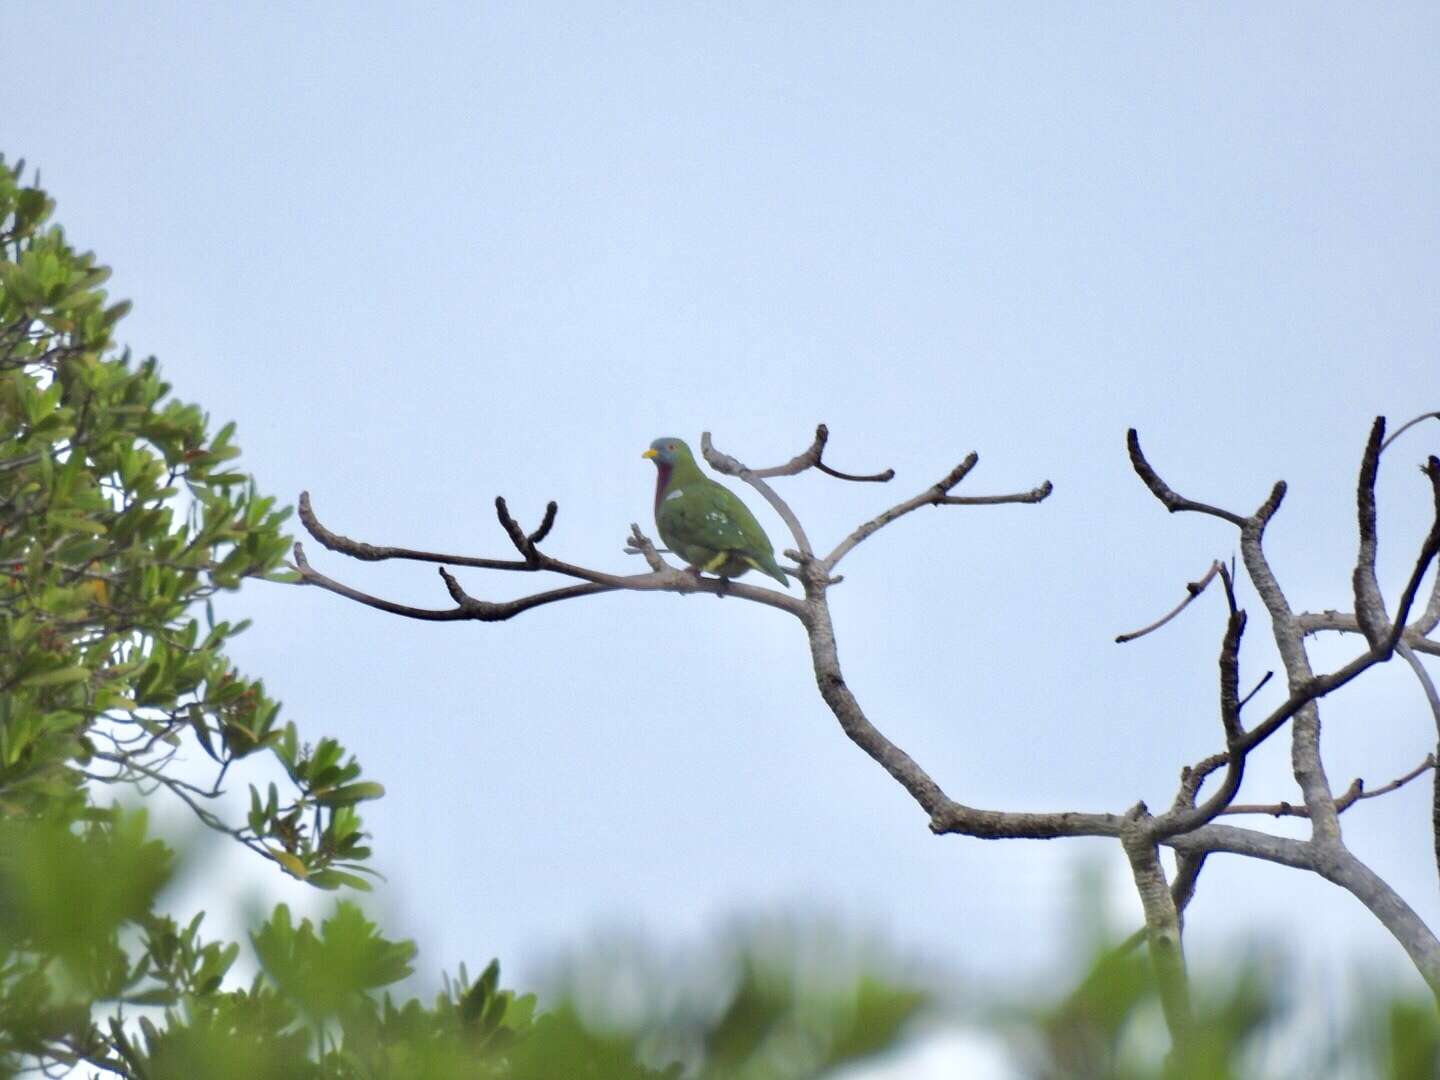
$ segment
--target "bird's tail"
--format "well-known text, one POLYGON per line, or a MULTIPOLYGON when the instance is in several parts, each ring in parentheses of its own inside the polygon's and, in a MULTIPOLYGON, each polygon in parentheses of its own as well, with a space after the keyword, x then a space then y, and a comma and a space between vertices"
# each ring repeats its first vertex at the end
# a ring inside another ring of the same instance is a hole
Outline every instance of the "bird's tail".
POLYGON ((772 556, 762 560, 746 555, 744 560, 753 568, 772 577, 781 583, 783 587, 789 589, 789 582, 786 572, 777 564, 772 556))

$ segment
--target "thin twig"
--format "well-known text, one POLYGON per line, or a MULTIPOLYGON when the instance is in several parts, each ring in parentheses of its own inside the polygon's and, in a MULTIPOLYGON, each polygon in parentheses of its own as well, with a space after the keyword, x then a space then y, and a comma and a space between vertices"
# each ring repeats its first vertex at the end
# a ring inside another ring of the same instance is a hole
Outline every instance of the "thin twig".
POLYGON ((1386 449, 1406 431, 1427 419, 1440 419, 1440 411, 1433 411, 1420 414, 1405 423, 1398 428, 1385 440, 1381 446, 1382 451, 1386 449))
MULTIPOLYGON (((502 560, 450 554, 398 547, 373 545, 334 533, 319 522, 313 511, 309 493, 303 490, 299 495, 298 517, 311 536, 328 549, 362 561, 409 560, 475 568, 517 571, 531 571, 536 568, 529 562, 522 560, 502 560)), ((548 505, 545 520, 533 536, 532 543, 538 542, 548 531, 554 520, 555 502, 548 505)))
POLYGON ((1153 820, 1149 826, 1156 839, 1190 831, 1208 823, 1233 801, 1243 780, 1249 750, 1245 746, 1245 732, 1240 719, 1239 691, 1239 651, 1247 620, 1246 612, 1238 607, 1230 572, 1221 564, 1218 572, 1224 586, 1229 612, 1218 661, 1220 689, 1221 719, 1227 747, 1223 760, 1226 766, 1226 775, 1219 788, 1203 805, 1195 807, 1194 800, 1205 773, 1182 775, 1181 789, 1170 811, 1153 820))
POLYGON ((1135 640, 1159 629, 1175 618, 1194 600, 1201 594, 1221 569, 1221 563, 1216 559, 1201 578, 1186 585, 1187 595, 1172 610, 1146 626, 1136 631, 1117 635, 1114 639, 1116 643, 1125 643, 1135 640))
MULTIPOLYGON (((1411 668, 1420 683, 1438 733, 1440 733, 1440 695, 1426 668, 1413 651, 1402 641, 1397 647, 1397 651, 1411 668)), ((1432 846, 1438 873, 1440 871, 1440 773, 1432 784, 1432 846)), ((1440 753, 1440 741, 1437 741, 1437 753, 1440 753)))
MULTIPOLYGON (((401 604, 368 594, 336 581, 314 570, 305 557, 302 545, 297 542, 293 550, 294 564, 301 576, 300 584, 313 585, 366 606, 407 618, 423 621, 504 621, 532 608, 563 600, 612 591, 623 586, 592 583, 559 588, 500 603, 484 601, 463 594, 464 600, 457 597, 457 607, 448 609, 430 609, 401 604)), ((439 572, 454 597, 459 586, 442 566, 439 572)))
POLYGON ((638 523, 631 523, 631 544, 624 549, 628 553, 637 553, 643 556, 652 571, 659 573, 667 569, 667 565, 652 542, 641 530, 638 523))
POLYGON ((919 494, 894 506, 856 528, 822 561, 826 571, 832 570, 839 561, 852 549, 884 526, 922 506, 938 504, 978 463, 978 454, 972 452, 942 479, 919 494))
POLYGON ((751 470, 756 477, 765 478, 796 475, 812 467, 835 478, 853 482, 887 482, 895 476, 894 469, 887 469, 879 473, 867 475, 850 474, 832 468, 823 461, 823 453, 829 437, 828 427, 822 423, 817 426, 814 441, 807 449, 783 465, 751 470))
POLYGON ((1396 646, 1396 650, 1411 668, 1421 686, 1437 729, 1437 736, 1440 736, 1440 695, 1428 672, 1409 645, 1402 641, 1396 646))
POLYGON ((1243 709, 1254 697, 1270 680, 1274 674, 1273 670, 1266 672, 1249 693, 1246 694, 1238 703, 1238 708, 1243 709))
MULTIPOLYGON (((1399 789, 1435 767, 1435 754, 1429 754, 1417 767, 1376 789, 1366 790, 1362 778, 1356 778, 1347 790, 1335 800, 1336 813, 1342 813, 1359 801, 1376 798, 1399 789)), ((1304 818, 1310 816, 1307 807, 1282 801, 1272 804, 1233 804, 1221 811, 1220 815, 1266 815, 1279 818, 1287 816, 1304 818)))
POLYGON ((1047 480, 1027 491, 1003 494, 974 496, 958 496, 948 495, 937 501, 935 505, 948 505, 971 506, 995 505, 1030 504, 1039 503, 1053 493, 1053 484, 1047 480))

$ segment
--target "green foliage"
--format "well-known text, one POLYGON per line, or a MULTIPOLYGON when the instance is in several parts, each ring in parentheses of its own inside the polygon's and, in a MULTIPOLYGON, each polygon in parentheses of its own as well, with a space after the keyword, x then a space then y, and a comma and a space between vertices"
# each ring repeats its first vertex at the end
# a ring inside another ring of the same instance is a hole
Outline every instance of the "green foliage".
POLYGON ((1321 1032, 1298 1032, 1281 983, 1288 964, 1280 955, 1251 950, 1232 952, 1227 966, 1190 978, 1194 1021, 1182 1046, 1174 1046, 1163 1019, 1158 985, 1142 944, 1131 943, 1101 948, 1079 985, 1053 1002, 1005 1007, 989 1021, 1010 1032, 1024 1076, 1036 1080, 1307 1080, 1317 1076, 1380 1080, 1433 1080, 1440 1072, 1440 1022, 1433 998, 1411 998, 1386 981, 1367 986, 1358 980, 1352 990, 1359 1007, 1328 1019, 1321 1032))
POLYGON ((172 399, 153 359, 137 364, 113 347, 113 330, 129 304, 109 302, 101 287, 109 271, 69 246, 61 229, 46 226, 52 202, 0 159, 0 692, 0 816, 95 822, 105 815, 91 804, 84 783, 159 784, 191 804, 202 819, 319 887, 361 886, 367 851, 354 805, 383 792, 332 739, 306 749, 258 680, 243 678, 224 657, 224 646, 246 626, 215 620, 209 597, 252 578, 284 579, 282 564, 290 543, 281 528, 287 514, 234 467, 233 423, 213 433, 201 408, 172 399), (295 788, 252 793, 252 811, 242 824, 230 824, 203 805, 218 789, 181 783, 164 766, 186 745, 214 760, 217 776, 245 757, 264 750, 280 760, 295 788))
POLYGON ((712 1028, 704 1032, 702 1056, 714 1076, 743 1078, 772 1076, 819 1077, 838 1067, 888 1048, 925 1002, 924 995, 863 974, 838 986, 812 985, 798 978, 772 954, 757 953, 744 958, 741 978, 729 1004, 712 1028))

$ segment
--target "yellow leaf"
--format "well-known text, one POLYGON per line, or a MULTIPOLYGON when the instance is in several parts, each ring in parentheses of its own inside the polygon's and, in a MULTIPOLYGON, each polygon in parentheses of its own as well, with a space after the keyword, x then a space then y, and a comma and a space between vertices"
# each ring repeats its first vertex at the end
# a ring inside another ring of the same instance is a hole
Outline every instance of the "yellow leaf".
POLYGON ((274 860, 281 864, 283 868, 293 876, 304 881, 308 876, 308 871, 303 861, 291 853, 278 849, 268 849, 269 853, 274 860))

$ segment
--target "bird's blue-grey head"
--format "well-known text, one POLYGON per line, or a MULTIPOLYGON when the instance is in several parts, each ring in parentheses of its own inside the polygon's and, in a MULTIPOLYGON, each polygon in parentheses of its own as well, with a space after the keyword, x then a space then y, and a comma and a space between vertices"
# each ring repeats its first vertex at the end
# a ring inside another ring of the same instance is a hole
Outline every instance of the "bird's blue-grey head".
POLYGON ((654 440, 647 451, 643 452, 642 457, 652 459, 656 462, 657 466, 673 466, 679 461, 691 457, 690 450, 683 440, 675 437, 662 437, 654 440))

